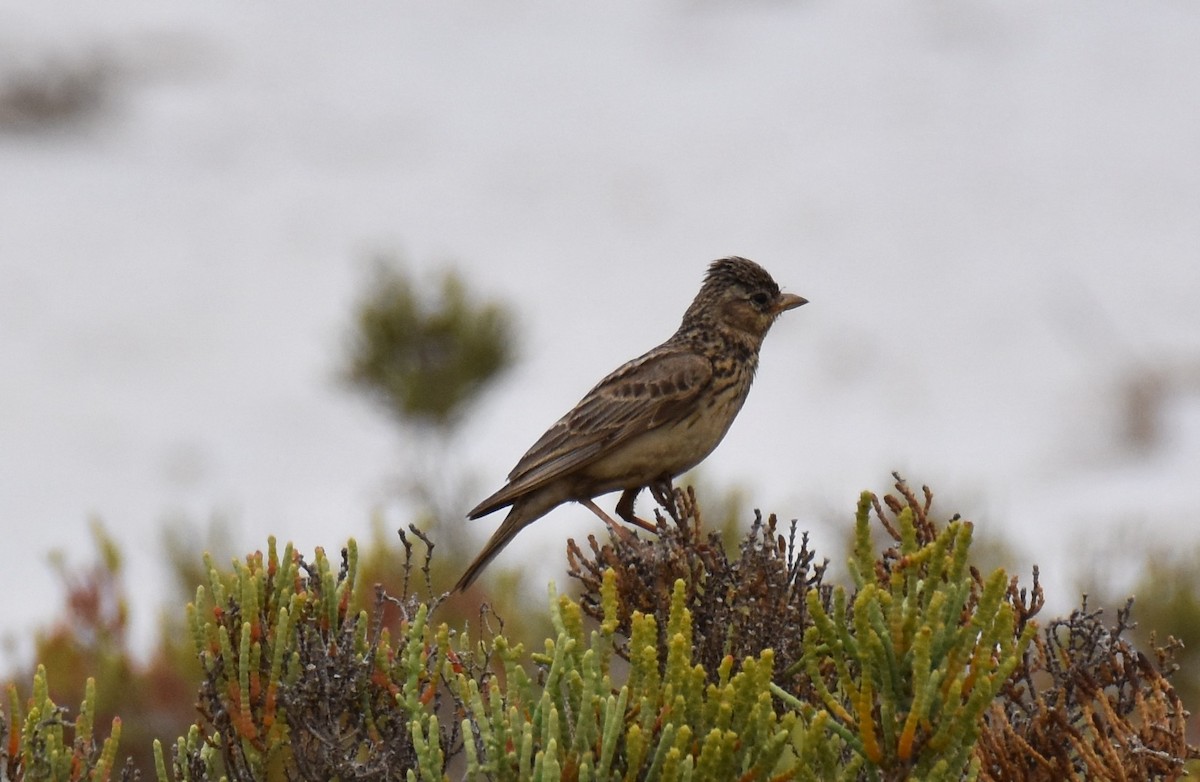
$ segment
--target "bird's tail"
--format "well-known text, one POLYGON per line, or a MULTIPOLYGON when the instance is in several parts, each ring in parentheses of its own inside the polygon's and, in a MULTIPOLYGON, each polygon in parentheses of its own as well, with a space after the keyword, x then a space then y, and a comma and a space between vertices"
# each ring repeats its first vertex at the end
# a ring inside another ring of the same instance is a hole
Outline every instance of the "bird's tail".
POLYGON ((530 513, 525 503, 519 502, 513 506, 500 526, 488 541, 481 552, 470 565, 456 584, 453 591, 461 592, 466 590, 477 578, 482 571, 512 540, 523 528, 544 513, 530 513))

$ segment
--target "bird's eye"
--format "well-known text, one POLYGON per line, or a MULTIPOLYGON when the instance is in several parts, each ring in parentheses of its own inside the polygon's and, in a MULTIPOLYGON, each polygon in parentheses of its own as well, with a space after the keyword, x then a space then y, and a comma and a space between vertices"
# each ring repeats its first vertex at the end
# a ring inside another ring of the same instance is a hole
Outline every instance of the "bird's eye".
POLYGON ((770 296, 764 292, 759 292, 754 294, 750 297, 752 302, 759 307, 765 307, 770 301, 770 296))

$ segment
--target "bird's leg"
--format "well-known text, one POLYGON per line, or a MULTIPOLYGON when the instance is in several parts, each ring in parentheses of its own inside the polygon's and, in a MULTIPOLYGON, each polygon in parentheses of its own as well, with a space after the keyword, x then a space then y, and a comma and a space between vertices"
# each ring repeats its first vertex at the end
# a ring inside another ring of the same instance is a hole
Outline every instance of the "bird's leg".
POLYGON ((642 487, 637 487, 624 490, 616 506, 616 512, 622 519, 649 532, 657 532, 657 526, 636 516, 634 512, 634 505, 636 498, 642 487))
POLYGON ((590 499, 579 500, 579 503, 590 510, 601 519, 618 538, 624 542, 628 543, 633 539, 633 535, 598 506, 590 499))
POLYGON ((615 509, 618 516, 627 522, 633 524, 637 523, 634 513, 634 506, 636 498, 642 487, 637 487, 624 490, 617 504, 615 509))

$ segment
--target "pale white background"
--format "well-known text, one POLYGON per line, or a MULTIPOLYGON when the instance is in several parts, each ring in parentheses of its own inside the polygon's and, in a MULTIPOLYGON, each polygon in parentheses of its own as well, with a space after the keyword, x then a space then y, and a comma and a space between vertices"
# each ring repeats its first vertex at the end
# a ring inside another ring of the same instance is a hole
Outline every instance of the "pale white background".
MULTIPOLYGON (((1181 532, 1190 547, 1200 448, 1200 8, 1189 2, 742 3, 499 4, 483 0, 452 4, 0 4, 0 77, 53 62, 109 68, 103 104, 76 123, 48 131, 0 132, 0 594, 27 596, 0 604, 0 633, 26 632, 61 603, 45 558, 53 548, 82 563, 92 556, 88 520, 99 516, 125 549, 139 639, 148 638, 165 589, 158 529, 165 518, 229 518, 239 548, 262 547, 269 533, 309 550, 366 534, 374 509, 399 523, 405 512, 388 501, 390 476, 415 455, 386 420, 338 386, 335 374, 351 308, 374 252, 395 252, 422 274, 456 263, 476 290, 508 300, 519 312, 522 362, 472 415, 453 456, 480 496, 494 489, 522 451, 604 373, 671 334, 711 258, 736 253, 756 259, 812 304, 785 317, 768 338, 757 386, 728 438, 702 469, 711 487, 745 487, 754 504, 800 520, 826 549, 837 552, 859 490, 888 488, 892 468, 938 489, 944 511, 960 511, 1041 564, 1057 608, 1066 608, 1086 551, 1133 525, 1132 549, 1181 532), (1121 440, 1129 385, 1152 377, 1159 433, 1138 449, 1121 440)), ((501 561, 537 563, 560 584, 562 539, 594 527, 586 511, 565 507, 526 533, 501 561)), ((462 525, 480 543, 499 518, 462 525)))

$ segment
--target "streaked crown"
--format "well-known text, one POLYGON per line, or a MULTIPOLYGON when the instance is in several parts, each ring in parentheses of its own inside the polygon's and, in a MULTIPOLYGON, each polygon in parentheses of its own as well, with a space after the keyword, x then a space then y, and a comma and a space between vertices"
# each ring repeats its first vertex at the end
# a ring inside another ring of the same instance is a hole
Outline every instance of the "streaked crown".
POLYGON ((748 259, 736 256, 716 260, 711 263, 706 274, 702 290, 713 287, 728 287, 737 286, 748 292, 760 291, 768 294, 773 300, 779 296, 780 288, 768 272, 758 264, 748 259))

